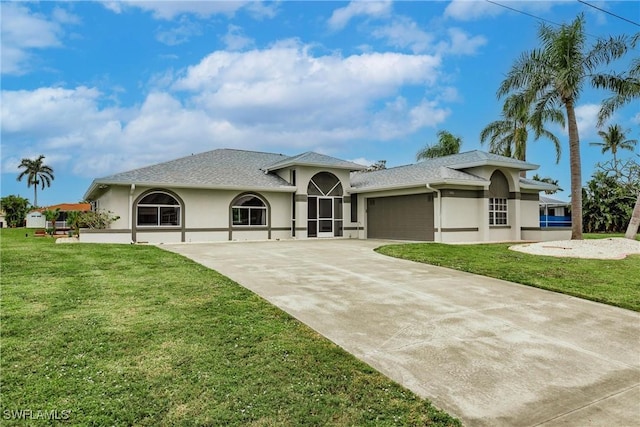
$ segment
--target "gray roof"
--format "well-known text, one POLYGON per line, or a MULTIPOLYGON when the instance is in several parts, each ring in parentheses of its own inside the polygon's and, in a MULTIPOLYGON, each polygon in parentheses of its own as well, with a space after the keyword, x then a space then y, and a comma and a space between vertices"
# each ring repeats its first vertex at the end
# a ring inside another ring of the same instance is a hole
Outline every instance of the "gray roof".
POLYGON ((296 165, 326 167, 334 169, 345 169, 350 171, 365 170, 366 166, 361 165, 329 156, 313 152, 305 152, 305 153, 279 160, 265 167, 265 171, 272 171, 296 165))
POLYGON ((519 179, 521 188, 532 189, 540 191, 549 191, 558 190, 558 187, 552 184, 540 181, 533 180, 520 177, 519 179))
POLYGON ((126 185, 134 184, 141 185, 202 188, 257 189, 280 191, 296 191, 289 183, 275 174, 266 173, 263 169, 266 165, 273 164, 289 157, 279 154, 257 152, 229 149, 218 149, 150 166, 116 174, 94 180, 90 188, 85 195, 85 199, 97 188, 101 185, 121 184, 126 185))
POLYGON ((542 205, 550 205, 565 206, 569 206, 572 204, 569 202, 563 201, 549 197, 541 195, 539 199, 539 203, 542 205))
POLYGON ((468 185, 488 185, 489 181, 480 177, 444 166, 432 167, 426 162, 420 163, 381 170, 354 174, 351 179, 351 186, 355 189, 359 190, 370 189, 378 189, 398 187, 406 187, 438 183, 443 183, 447 181, 468 183, 468 185))
POLYGON ((416 186, 421 185, 451 183, 484 186, 488 185, 490 181, 460 169, 467 169, 472 167, 489 165, 506 167, 521 170, 528 170, 537 169, 538 166, 515 159, 476 150, 448 156, 429 159, 413 164, 378 171, 354 174, 351 181, 351 185, 354 189, 362 191, 387 188, 416 186))

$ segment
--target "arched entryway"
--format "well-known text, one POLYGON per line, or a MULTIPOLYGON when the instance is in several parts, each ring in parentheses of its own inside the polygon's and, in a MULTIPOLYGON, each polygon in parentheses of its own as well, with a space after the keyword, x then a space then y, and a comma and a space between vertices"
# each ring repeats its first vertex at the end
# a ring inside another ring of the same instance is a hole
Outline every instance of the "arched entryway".
POLYGON ((343 235, 343 189, 340 180, 334 175, 328 172, 320 172, 313 176, 309 183, 307 191, 308 199, 308 216, 307 233, 308 237, 338 237, 343 235))

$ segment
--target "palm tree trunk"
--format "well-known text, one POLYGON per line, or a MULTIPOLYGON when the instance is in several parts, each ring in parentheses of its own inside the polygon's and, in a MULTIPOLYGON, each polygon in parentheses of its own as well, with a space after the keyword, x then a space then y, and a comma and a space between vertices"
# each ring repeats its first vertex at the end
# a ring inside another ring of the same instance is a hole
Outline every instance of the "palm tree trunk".
POLYGON ((581 168, 580 146, 578 130, 574 107, 573 99, 565 101, 565 106, 567 114, 568 129, 569 137, 570 159, 571 189, 571 205, 572 231, 571 240, 582 240, 582 191, 581 168))
POLYGON ((639 192, 632 215, 625 234, 625 238, 633 240, 638 232, 640 225, 640 192, 639 192))
POLYGON ((35 207, 39 206, 37 204, 37 186, 38 185, 34 184, 34 207, 35 207))

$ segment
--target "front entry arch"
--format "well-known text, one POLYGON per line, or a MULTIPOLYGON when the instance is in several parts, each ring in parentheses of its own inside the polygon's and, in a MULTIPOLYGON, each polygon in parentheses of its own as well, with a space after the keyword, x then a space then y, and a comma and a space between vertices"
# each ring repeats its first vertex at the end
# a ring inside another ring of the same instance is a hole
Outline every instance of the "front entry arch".
POLYGON ((307 233, 308 237, 338 237, 343 235, 343 190, 340 180, 334 175, 328 172, 320 172, 310 180, 307 191, 308 199, 308 214, 307 233))

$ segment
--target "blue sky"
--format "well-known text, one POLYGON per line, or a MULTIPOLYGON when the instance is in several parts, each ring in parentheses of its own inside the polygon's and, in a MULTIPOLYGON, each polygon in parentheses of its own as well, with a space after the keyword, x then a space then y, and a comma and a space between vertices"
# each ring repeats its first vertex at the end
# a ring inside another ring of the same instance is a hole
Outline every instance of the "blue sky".
MULTIPOLYGON (((45 162, 54 168, 56 177, 51 187, 39 192, 39 205, 79 201, 94 178, 217 148, 237 148, 295 155, 310 150, 367 164, 384 159, 389 167, 412 163, 419 148, 436 141, 436 132, 445 129, 463 138, 463 151, 481 149, 479 133, 489 122, 498 119, 502 103, 496 99, 496 89, 515 59, 524 51, 536 47, 540 21, 529 14, 555 23, 568 22, 584 12, 591 43, 603 35, 634 34, 640 27, 577 1, 496 1, 456 1, 397 2, 232 2, 210 1, 178 2, 1 2, 1 66, 2 70, 1 141, 2 196, 16 194, 32 199, 34 190, 16 179, 20 159, 46 155, 45 162)), ((598 103, 608 94, 585 89, 577 107, 582 149, 583 181, 588 181, 596 162, 609 159, 587 143, 600 140, 595 126, 598 103)), ((549 140, 529 141, 528 161, 541 165, 538 173, 558 179, 565 191, 558 196, 569 199, 569 160, 566 130, 555 128, 564 148, 558 165, 549 140)), ((596 1, 588 3, 635 22, 640 21, 639 1, 596 1)), ((631 130, 628 137, 639 139, 640 115, 637 104, 619 110, 611 121, 631 130)))

